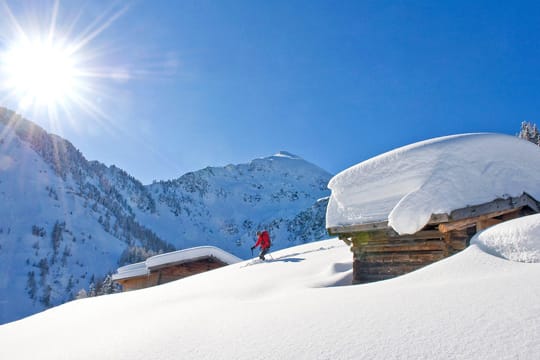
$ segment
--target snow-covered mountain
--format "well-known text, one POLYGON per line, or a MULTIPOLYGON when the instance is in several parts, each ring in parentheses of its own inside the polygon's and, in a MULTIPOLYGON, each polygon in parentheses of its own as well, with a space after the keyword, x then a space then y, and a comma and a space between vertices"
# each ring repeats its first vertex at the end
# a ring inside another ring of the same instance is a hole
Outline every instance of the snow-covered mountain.
POLYGON ((175 180, 158 182, 148 186, 148 190, 155 202, 155 211, 136 210, 137 218, 154 230, 162 238, 172 243, 187 247, 203 243, 217 246, 244 258, 251 256, 250 247, 253 243, 256 231, 263 228, 268 229, 277 248, 283 248, 313 239, 320 239, 326 236, 324 219, 329 192, 327 184, 331 175, 300 158, 285 152, 281 152, 273 156, 254 160, 248 164, 230 165, 223 167, 209 167, 199 171, 186 174, 175 180))
POLYGON ((0 323, 11 321, 72 299, 80 289, 88 289, 120 265, 141 260, 156 253, 200 245, 215 245, 243 258, 251 256, 250 249, 258 229, 265 228, 270 231, 275 249, 326 238, 324 219, 329 191, 326 186, 332 175, 291 153, 283 152, 245 164, 211 167, 186 174, 175 180, 155 182, 146 186, 119 168, 87 160, 71 143, 46 131, 11 111, 0 108, 0 323))

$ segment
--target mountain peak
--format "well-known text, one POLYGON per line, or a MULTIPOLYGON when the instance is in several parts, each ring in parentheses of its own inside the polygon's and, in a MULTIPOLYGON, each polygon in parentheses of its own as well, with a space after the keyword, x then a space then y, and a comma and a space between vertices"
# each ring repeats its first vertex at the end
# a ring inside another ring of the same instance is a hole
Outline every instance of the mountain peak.
POLYGON ((301 157, 286 151, 280 151, 273 156, 275 157, 283 157, 293 159, 302 159, 301 157))

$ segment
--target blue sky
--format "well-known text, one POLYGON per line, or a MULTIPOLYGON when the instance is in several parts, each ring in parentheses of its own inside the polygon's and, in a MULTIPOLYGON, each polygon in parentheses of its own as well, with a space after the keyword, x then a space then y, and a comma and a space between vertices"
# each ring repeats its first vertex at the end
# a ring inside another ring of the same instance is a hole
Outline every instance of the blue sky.
MULTIPOLYGON (((110 75, 87 79, 93 91, 86 96, 96 111, 85 111, 73 104, 52 120, 44 109, 26 108, 17 110, 49 130, 60 134, 72 142, 89 159, 117 165, 143 182, 175 178, 186 172, 206 167, 245 162, 284 150, 297 154, 332 173, 336 173, 373 156, 400 146, 428 138, 466 132, 495 132, 517 134, 522 121, 538 122, 540 110, 540 6, 536 2, 450 1, 141 1, 121 2, 72 0, 59 2, 55 28, 75 38, 87 29, 100 29, 81 50, 85 55, 85 64, 110 75)), ((46 27, 55 1, 1 1, 25 29, 46 27)), ((1 31, 0 47, 9 42, 9 31, 1 31)), ((16 99, 3 97, 5 105, 17 109, 16 99)))

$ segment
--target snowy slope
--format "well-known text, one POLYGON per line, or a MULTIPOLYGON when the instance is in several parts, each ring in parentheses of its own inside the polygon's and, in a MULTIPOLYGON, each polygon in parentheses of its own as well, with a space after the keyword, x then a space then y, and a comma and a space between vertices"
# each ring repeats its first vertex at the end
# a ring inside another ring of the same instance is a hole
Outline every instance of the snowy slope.
MULTIPOLYGON (((35 359, 177 359, 181 358, 214 359, 536 359, 540 351, 540 263, 526 263, 511 261, 489 254, 488 238, 500 238, 506 231, 501 225, 514 229, 513 233, 536 239, 528 248, 540 249, 540 215, 527 219, 527 225, 517 221, 496 226, 483 232, 483 248, 475 244, 456 255, 407 275, 390 280, 363 285, 334 286, 350 282, 352 255, 344 244, 336 239, 302 245, 273 253, 275 261, 249 266, 245 263, 236 264, 157 287, 126 293, 75 301, 19 321, 0 326, 0 358, 35 359)), ((519 236, 506 240, 508 246, 520 241, 519 236)))
POLYGON ((71 299, 80 288, 88 288, 94 275, 103 275, 115 269, 118 258, 127 245, 105 231, 98 221, 101 212, 92 210, 91 203, 77 194, 77 187, 72 179, 64 180, 26 143, 13 134, 0 123, 0 317, 0 322, 25 316, 71 299))
POLYGON ((424 227, 432 214, 450 213, 452 210, 489 202, 495 199, 520 196, 525 191, 536 199, 540 199, 540 148, 531 143, 510 135, 482 133, 483 134, 466 134, 443 137, 424 141, 393 150, 370 159, 343 171, 330 180, 329 187, 332 191, 326 218, 327 227, 386 221, 400 234, 414 233, 424 227))

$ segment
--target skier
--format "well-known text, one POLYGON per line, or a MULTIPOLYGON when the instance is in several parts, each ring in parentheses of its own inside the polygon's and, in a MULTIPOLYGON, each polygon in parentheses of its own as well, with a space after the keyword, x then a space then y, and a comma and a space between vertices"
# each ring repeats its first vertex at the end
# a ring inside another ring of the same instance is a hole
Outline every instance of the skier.
POLYGON ((264 230, 262 231, 258 231, 257 233, 257 237, 258 235, 257 241, 254 246, 250 247, 252 251, 257 247, 259 246, 261 250, 259 256, 260 259, 264 261, 265 260, 265 256, 268 252, 271 245, 270 238, 268 231, 264 230))

